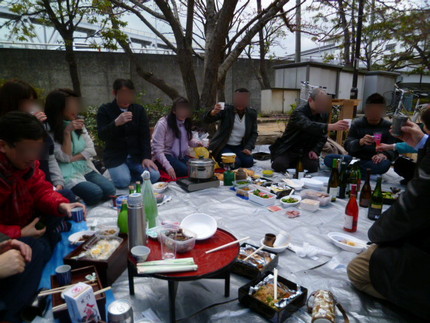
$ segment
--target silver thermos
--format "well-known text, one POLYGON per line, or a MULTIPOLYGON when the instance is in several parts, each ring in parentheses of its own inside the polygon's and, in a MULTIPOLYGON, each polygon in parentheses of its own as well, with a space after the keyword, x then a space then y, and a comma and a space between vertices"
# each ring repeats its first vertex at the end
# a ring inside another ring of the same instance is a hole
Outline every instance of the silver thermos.
POLYGON ((128 202, 128 239, 129 249, 135 246, 140 245, 146 245, 147 241, 146 229, 147 225, 145 212, 142 199, 142 193, 134 193, 129 195, 128 202))

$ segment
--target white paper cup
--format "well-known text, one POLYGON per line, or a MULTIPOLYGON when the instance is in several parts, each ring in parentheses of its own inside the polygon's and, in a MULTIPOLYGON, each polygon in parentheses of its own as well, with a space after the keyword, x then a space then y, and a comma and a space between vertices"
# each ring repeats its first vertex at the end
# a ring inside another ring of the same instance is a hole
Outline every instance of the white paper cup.
POLYGON ((221 106, 221 110, 224 110, 225 106, 225 102, 219 102, 217 103, 221 106))
POLYGON ((352 119, 344 119, 342 120, 348 122, 348 127, 351 127, 352 119))

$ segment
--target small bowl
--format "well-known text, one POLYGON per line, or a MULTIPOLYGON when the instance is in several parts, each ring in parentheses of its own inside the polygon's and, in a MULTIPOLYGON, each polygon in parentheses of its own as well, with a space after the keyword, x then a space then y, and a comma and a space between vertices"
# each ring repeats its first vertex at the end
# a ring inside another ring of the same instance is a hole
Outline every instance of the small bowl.
POLYGON ((111 225, 102 225, 97 228, 97 232, 95 232, 99 235, 107 237, 118 236, 119 232, 119 228, 117 226, 111 225))
POLYGON ((136 246, 131 249, 131 252, 134 257, 135 257, 138 263, 145 262, 147 259, 151 251, 150 248, 149 248, 145 246, 136 246))
POLYGON ((168 183, 166 182, 157 182, 152 185, 153 189, 154 192, 159 193, 163 193, 168 187, 168 183))
POLYGON ((217 224, 216 220, 212 217, 206 214, 202 213, 196 213, 188 216, 183 219, 180 225, 181 228, 186 229, 192 232, 196 233, 196 240, 203 240, 207 239, 211 237, 216 233, 217 229, 217 224))
POLYGON ((262 172, 263 176, 268 177, 272 177, 274 175, 274 171, 272 170, 263 170, 262 172))
POLYGON ((283 245, 285 246, 277 246, 275 240, 275 244, 274 247, 271 247, 264 244, 264 239, 263 237, 260 241, 260 246, 264 246, 263 250, 264 249, 271 252, 280 253, 286 250, 289 244, 290 243, 283 245))
POLYGON ((157 204, 159 204, 163 202, 165 195, 160 193, 155 192, 154 194, 156 199, 157 204))
POLYGON ((302 199, 301 196, 297 195, 293 195, 289 196, 289 197, 288 196, 281 198, 280 203, 281 201, 281 205, 285 208, 288 207, 292 207, 298 205, 302 199), (293 202, 286 202, 285 200, 289 199, 287 198, 294 198, 297 201, 293 202))

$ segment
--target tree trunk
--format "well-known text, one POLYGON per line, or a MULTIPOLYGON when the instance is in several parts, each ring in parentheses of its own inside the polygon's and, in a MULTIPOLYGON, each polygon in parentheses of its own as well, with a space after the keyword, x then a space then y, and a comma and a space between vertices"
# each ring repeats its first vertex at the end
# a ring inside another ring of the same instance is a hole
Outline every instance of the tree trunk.
POLYGON ((77 63, 75 54, 73 46, 73 37, 66 36, 62 38, 64 38, 65 46, 65 56, 67 64, 68 64, 70 76, 71 78, 73 90, 80 96, 81 96, 81 91, 80 82, 77 63))
MULTIPOLYGON (((266 52, 267 52, 266 48, 265 43, 263 28, 259 30, 259 57, 260 55, 259 62, 259 73, 261 77, 262 90, 263 89, 267 89, 271 88, 270 79, 268 75, 267 66, 265 60, 266 52)), ((257 10, 259 14, 262 11, 261 0, 257 0, 257 10)))
POLYGON ((352 66, 351 55, 350 48, 351 50, 351 40, 349 32, 343 0, 339 0, 338 3, 339 7, 339 11, 340 23, 342 27, 343 31, 344 41, 344 53, 343 51, 344 62, 345 66, 352 66))
POLYGON ((201 108, 200 103, 200 99, 197 82, 195 75, 193 56, 191 48, 187 49, 178 46, 178 52, 177 56, 178 64, 180 68, 183 82, 186 90, 187 97, 190 102, 192 107, 196 110, 198 110, 201 108))

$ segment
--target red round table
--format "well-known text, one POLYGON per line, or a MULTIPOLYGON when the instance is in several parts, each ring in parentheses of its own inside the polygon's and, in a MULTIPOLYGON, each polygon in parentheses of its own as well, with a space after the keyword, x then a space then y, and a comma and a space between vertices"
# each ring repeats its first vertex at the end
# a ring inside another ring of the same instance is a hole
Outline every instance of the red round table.
MULTIPOLYGON (((175 322, 175 301, 178 282, 194 280, 205 278, 221 279, 225 279, 225 296, 228 297, 230 289, 230 267, 238 256, 240 247, 238 243, 221 250, 206 254, 207 251, 228 243, 237 240, 233 235, 226 231, 218 228, 214 236, 206 240, 196 242, 194 249, 187 253, 177 254, 177 258, 184 258, 193 257, 195 262, 198 266, 197 271, 163 274, 138 274, 134 257, 130 253, 128 259, 128 271, 130 295, 134 295, 134 277, 152 277, 168 280, 169 296, 170 322, 175 322)), ((152 250, 147 261, 161 260, 161 251, 160 244, 157 240, 149 239, 147 246, 152 250)))

